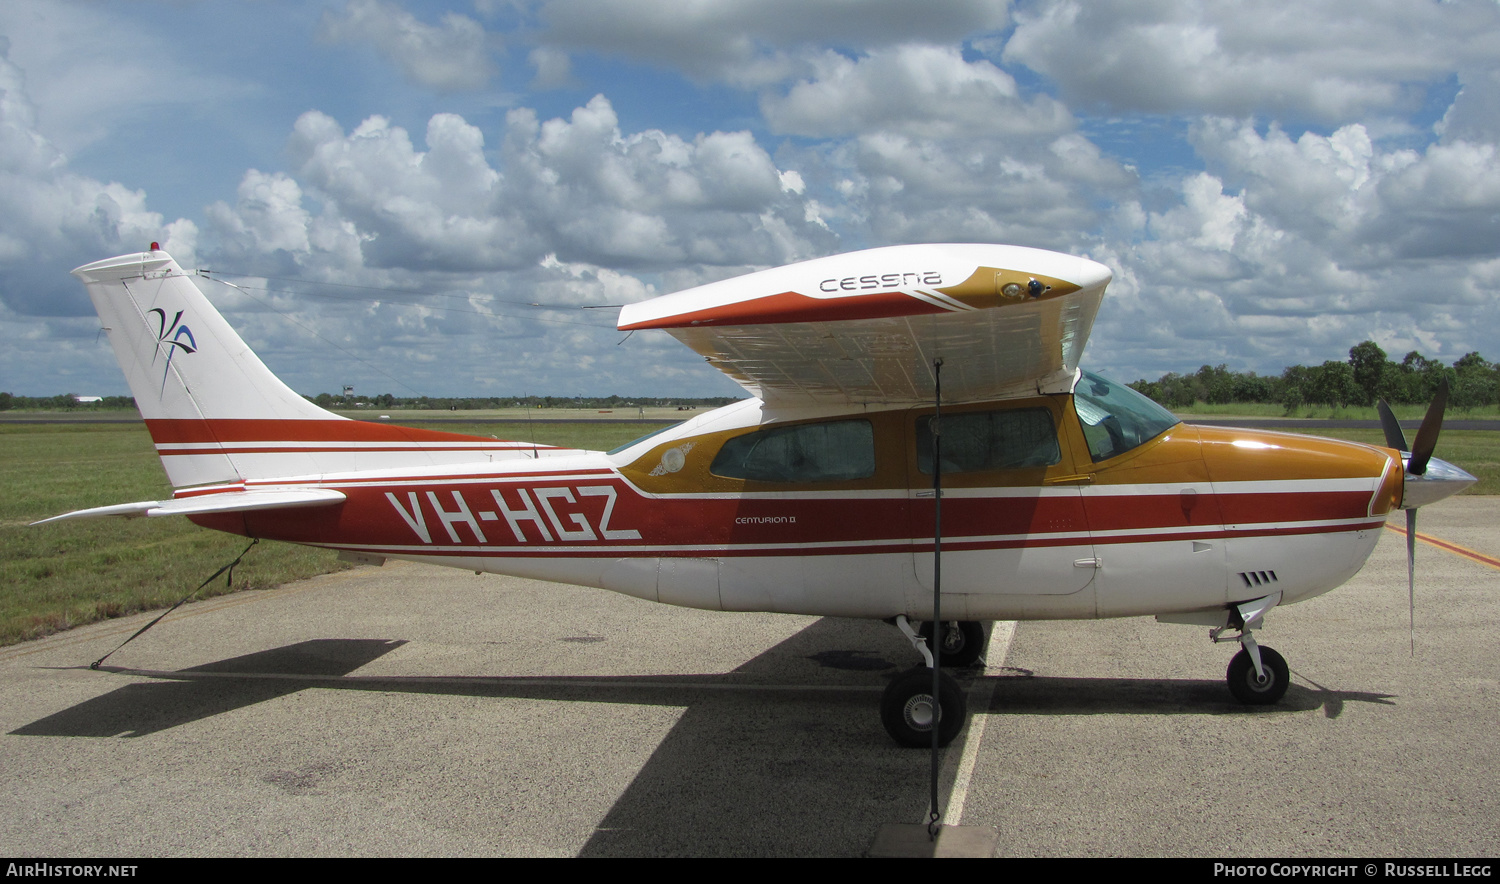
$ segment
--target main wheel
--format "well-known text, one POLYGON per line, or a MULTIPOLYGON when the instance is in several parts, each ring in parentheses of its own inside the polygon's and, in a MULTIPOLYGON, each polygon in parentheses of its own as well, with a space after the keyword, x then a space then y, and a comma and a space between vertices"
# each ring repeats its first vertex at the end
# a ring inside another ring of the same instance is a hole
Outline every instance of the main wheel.
POLYGON ((962 689, 954 679, 945 673, 939 673, 939 700, 935 703, 932 694, 932 670, 923 665, 898 675, 885 690, 881 703, 881 721, 893 739, 903 746, 917 748, 931 746, 934 723, 938 728, 938 746, 947 746, 962 729, 966 718, 966 698, 962 689))
POLYGON ((1273 704, 1280 700, 1289 686, 1289 668, 1281 655, 1269 647, 1261 646, 1259 650, 1264 671, 1264 678, 1258 677, 1249 653, 1242 648, 1232 659, 1227 669, 1227 681, 1230 691, 1240 702, 1251 705, 1266 705, 1273 704))
MULTIPOLYGON (((940 653, 940 662, 943 667, 960 668, 969 666, 978 661, 984 650, 986 637, 983 623, 976 621, 946 621, 943 625, 940 653)), ((932 621, 922 623, 919 632, 931 644, 934 630, 932 621)))

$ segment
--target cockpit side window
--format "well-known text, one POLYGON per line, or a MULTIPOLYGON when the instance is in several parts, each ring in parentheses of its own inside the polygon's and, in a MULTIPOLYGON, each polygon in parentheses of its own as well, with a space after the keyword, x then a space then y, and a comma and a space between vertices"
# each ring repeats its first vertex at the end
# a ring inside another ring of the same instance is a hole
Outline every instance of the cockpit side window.
POLYGON ((1085 370, 1074 391, 1074 404, 1092 459, 1096 463, 1125 453, 1149 441, 1179 423, 1176 417, 1154 402, 1132 389, 1085 370))
MULTIPOLYGON (((1048 408, 1022 408, 1006 410, 952 413, 943 414, 940 423, 943 473, 955 473, 1010 469, 1042 468, 1058 463, 1061 455, 1051 412, 1048 408)), ((916 425, 916 439, 919 471, 931 475, 933 466, 932 415, 919 418, 916 425)))
POLYGON ((873 428, 868 420, 841 420, 829 422, 774 427, 734 437, 726 441, 712 462, 709 472, 720 477, 779 483, 801 483, 856 480, 871 477, 875 471, 875 449, 873 428))

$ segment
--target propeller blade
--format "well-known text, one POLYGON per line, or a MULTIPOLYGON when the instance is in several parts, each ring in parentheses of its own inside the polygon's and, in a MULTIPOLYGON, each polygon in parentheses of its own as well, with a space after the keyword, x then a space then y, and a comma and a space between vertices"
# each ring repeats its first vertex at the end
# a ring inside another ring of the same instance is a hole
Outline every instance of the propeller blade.
POLYGON ((1440 383, 1438 391, 1431 404, 1419 430, 1411 451, 1411 456, 1408 462, 1407 471, 1414 475, 1423 475, 1432 456, 1441 427, 1449 391, 1446 379, 1440 383))
POLYGON ((1408 561, 1410 652, 1414 658, 1414 564, 1417 518, 1417 510, 1413 508, 1405 511, 1406 519, 1406 541, 1408 561))
POLYGON ((1410 452, 1402 428, 1385 400, 1382 398, 1377 401, 1377 408, 1381 421, 1387 447, 1391 448, 1399 452, 1410 452))

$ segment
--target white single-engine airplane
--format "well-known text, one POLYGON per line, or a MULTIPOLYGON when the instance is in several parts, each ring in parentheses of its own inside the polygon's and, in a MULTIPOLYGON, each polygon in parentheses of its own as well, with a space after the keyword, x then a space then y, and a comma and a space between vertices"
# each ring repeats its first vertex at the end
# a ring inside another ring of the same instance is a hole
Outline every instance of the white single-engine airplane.
POLYGON ((154 247, 73 270, 89 291, 175 490, 173 498, 78 511, 55 518, 183 515, 202 526, 241 535, 333 548, 361 561, 400 559, 602 588, 654 601, 697 608, 884 619, 898 624, 927 662, 894 679, 882 702, 882 719, 894 739, 909 746, 951 741, 966 719, 962 689, 950 676, 933 676, 932 620, 944 623, 938 664, 969 665, 983 649, 983 621, 1137 616, 1211 626, 1211 638, 1243 645, 1228 668, 1228 688, 1244 703, 1275 703, 1288 687, 1287 664, 1252 636, 1270 609, 1324 593, 1351 578, 1370 556, 1388 514, 1450 496, 1476 480, 1431 455, 1443 406, 1436 401, 1410 454, 1397 426, 1384 448, 1295 435, 1186 425, 1136 392, 1077 367, 1111 273, 1097 262, 1045 251, 996 245, 908 245, 861 251, 763 271, 626 306, 617 323, 622 330, 665 329, 754 395, 608 452, 563 449, 349 420, 316 407, 274 377, 171 257, 154 247), (936 571, 941 577, 939 617, 933 618, 936 571))

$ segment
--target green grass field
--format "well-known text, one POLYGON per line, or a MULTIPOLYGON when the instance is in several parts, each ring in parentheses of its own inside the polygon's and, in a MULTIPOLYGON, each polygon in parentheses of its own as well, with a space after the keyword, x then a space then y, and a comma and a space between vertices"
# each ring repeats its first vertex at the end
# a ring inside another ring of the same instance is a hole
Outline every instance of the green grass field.
MULTIPOLYGON (((31 522, 73 510, 124 502, 169 498, 172 492, 143 424, 138 422, 109 424, 23 425, 0 423, 0 571, 0 646, 107 618, 171 605, 242 551, 248 540, 204 529, 182 518, 79 520, 32 527, 31 522)), ((536 423, 497 425, 429 424, 428 428, 490 436, 500 430, 511 438, 572 447, 607 449, 636 438, 667 423, 536 423)), ((234 589, 266 588, 343 567, 333 552, 268 541, 255 547, 234 572, 234 589)), ((222 578, 199 595, 205 597, 226 591, 222 578)))
MULTIPOLYGON (((182 518, 82 520, 33 527, 28 523, 72 510, 131 501, 169 498, 171 490, 142 423, 30 425, 0 423, 0 578, 0 645, 10 644, 90 622, 171 605, 240 552, 247 540, 202 529, 182 518)), ((555 423, 539 420, 529 424, 410 424, 435 429, 590 449, 609 449, 666 425, 671 421, 555 423)), ((235 590, 264 588, 340 568, 333 552, 271 542, 258 545, 235 571, 235 590)), ((1481 478, 1470 494, 1500 494, 1500 432, 1448 430, 1439 443, 1438 454, 1481 478)), ((1318 434, 1377 444, 1382 441, 1379 430, 1327 430, 1318 434)), ((223 577, 202 596, 225 592, 223 577)))

